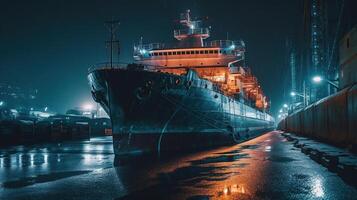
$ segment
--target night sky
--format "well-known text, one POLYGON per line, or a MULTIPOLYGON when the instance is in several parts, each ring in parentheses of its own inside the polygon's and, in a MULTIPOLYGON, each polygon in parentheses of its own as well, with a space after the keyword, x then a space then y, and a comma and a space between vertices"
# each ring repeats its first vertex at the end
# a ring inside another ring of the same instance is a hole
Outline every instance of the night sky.
POLYGON ((0 82, 11 84, 26 88, 38 88, 41 102, 47 105, 55 111, 64 112, 68 109, 92 100, 86 77, 88 68, 94 64, 106 61, 107 56, 104 42, 108 37, 108 33, 104 25, 104 21, 114 18, 120 20, 121 24, 118 33, 121 44, 121 60, 127 62, 132 61, 132 46, 142 35, 145 43, 156 42, 168 42, 173 40, 173 26, 180 13, 187 9, 191 9, 193 16, 208 16, 207 24, 212 25, 212 34, 210 39, 225 39, 228 31, 230 39, 243 39, 247 46, 247 62, 258 79, 265 93, 271 100, 274 114, 282 104, 283 80, 287 75, 285 63, 285 39, 299 28, 302 28, 302 5, 300 0, 255 0, 209 1, 205 0, 185 1, 170 1, 166 0, 154 1, 110 1, 104 0, 90 1, 40 0, 32 1, 2 0, 0 7, 0 82))

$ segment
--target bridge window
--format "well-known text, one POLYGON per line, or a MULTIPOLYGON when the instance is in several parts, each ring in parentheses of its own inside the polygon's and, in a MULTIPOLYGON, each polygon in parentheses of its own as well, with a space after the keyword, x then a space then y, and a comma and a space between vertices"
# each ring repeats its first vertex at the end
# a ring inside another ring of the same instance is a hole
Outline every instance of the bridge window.
POLYGON ((167 55, 167 52, 163 52, 163 55, 167 55))
POLYGON ((213 54, 213 50, 210 50, 209 53, 212 54, 213 54))
POLYGON ((195 51, 195 54, 199 54, 199 51, 195 51))
POLYGON ((208 54, 210 52, 207 50, 205 50, 205 54, 208 54))
POLYGON ((177 55, 181 55, 181 54, 180 50, 178 53, 177 51, 177 55))
POLYGON ((172 55, 172 52, 168 52, 168 55, 172 55))
POLYGON ((190 51, 186 51, 186 54, 190 54, 190 51))
POLYGON ((214 53, 217 54, 218 54, 218 50, 214 50, 214 53))
POLYGON ((185 55, 185 51, 182 51, 181 54, 184 55, 185 55))
POLYGON ((200 54, 204 54, 204 51, 202 50, 201 49, 200 54))
POLYGON ((164 54, 161 52, 159 52, 159 56, 162 56, 164 54))
POLYGON ((155 51, 154 56, 158 56, 158 53, 156 52, 155 51))
POLYGON ((173 53, 173 55, 176 55, 177 52, 175 51, 171 53, 173 53))
POLYGON ((191 54, 195 54, 195 51, 191 51, 191 54))

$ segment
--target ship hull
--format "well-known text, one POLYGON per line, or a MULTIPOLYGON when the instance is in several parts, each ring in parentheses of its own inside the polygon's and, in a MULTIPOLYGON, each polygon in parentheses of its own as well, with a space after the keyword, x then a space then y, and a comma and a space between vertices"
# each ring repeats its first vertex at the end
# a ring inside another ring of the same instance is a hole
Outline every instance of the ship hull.
POLYGON ((157 153, 169 151, 179 151, 192 150, 216 146, 228 145, 244 141, 260 135, 273 129, 273 122, 270 116, 254 109, 219 92, 215 85, 208 81, 200 78, 191 70, 185 75, 180 76, 171 74, 134 69, 97 69, 89 73, 88 77, 94 99, 104 108, 111 118, 113 131, 113 144, 115 154, 121 157, 151 153, 157 153))

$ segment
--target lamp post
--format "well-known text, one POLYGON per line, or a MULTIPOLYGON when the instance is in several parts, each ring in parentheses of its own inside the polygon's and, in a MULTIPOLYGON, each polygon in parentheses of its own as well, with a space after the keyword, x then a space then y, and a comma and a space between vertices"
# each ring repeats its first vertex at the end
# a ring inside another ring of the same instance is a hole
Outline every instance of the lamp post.
POLYGON ((84 111, 88 113, 90 113, 92 119, 93 117, 94 119, 94 111, 93 113, 94 109, 94 106, 90 103, 85 103, 85 105, 84 103, 82 107, 83 111, 84 111))
POLYGON ((323 77, 316 75, 318 76, 314 76, 312 79, 314 83, 319 83, 323 81, 325 81, 329 84, 336 88, 337 89, 339 89, 339 86, 337 84, 330 80, 326 79, 323 78, 323 77))
POLYGON ((289 94, 293 97, 298 96, 303 98, 303 104, 305 108, 306 106, 306 95, 305 90, 303 94, 295 92, 296 91, 293 91, 289 94))
POLYGON ((289 105, 285 103, 281 106, 283 107, 279 110, 278 117, 278 119, 281 120, 287 116, 288 114, 288 109, 289 105))

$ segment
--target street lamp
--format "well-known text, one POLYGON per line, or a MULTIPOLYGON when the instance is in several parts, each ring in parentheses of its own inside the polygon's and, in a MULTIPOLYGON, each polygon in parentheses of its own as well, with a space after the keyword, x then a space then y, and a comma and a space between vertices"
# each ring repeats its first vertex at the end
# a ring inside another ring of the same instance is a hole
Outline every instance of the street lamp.
POLYGON ((292 97, 297 96, 304 98, 306 98, 304 94, 299 93, 295 92, 291 92, 290 94, 292 97))
POLYGON ((291 92, 290 94, 292 97, 297 96, 301 97, 305 99, 307 97, 303 94, 302 94, 295 92, 291 92))
POLYGON ((319 83, 323 80, 321 76, 315 76, 312 78, 313 82, 318 83, 319 83))
POLYGON ((84 110, 89 111, 91 111, 93 109, 93 105, 89 103, 87 103, 82 106, 84 110))
POLYGON ((303 104, 305 108, 306 105, 306 98, 305 94, 301 94, 293 91, 289 94, 293 97, 298 96, 303 98, 303 104))
POLYGON ((306 95, 304 91, 304 94, 298 93, 293 91, 289 94, 293 97, 298 96, 303 98, 303 104, 305 108, 306 105, 306 95))
POLYGON ((325 81, 329 84, 336 88, 337 89, 339 89, 339 86, 333 82, 327 79, 321 78, 323 77, 316 75, 318 76, 314 76, 312 79, 314 83, 319 83, 323 81, 325 81))
POLYGON ((4 101, 0 101, 0 106, 3 106, 4 105, 4 101))
POLYGON ((288 108, 288 105, 286 104, 283 105, 284 108, 288 108))

